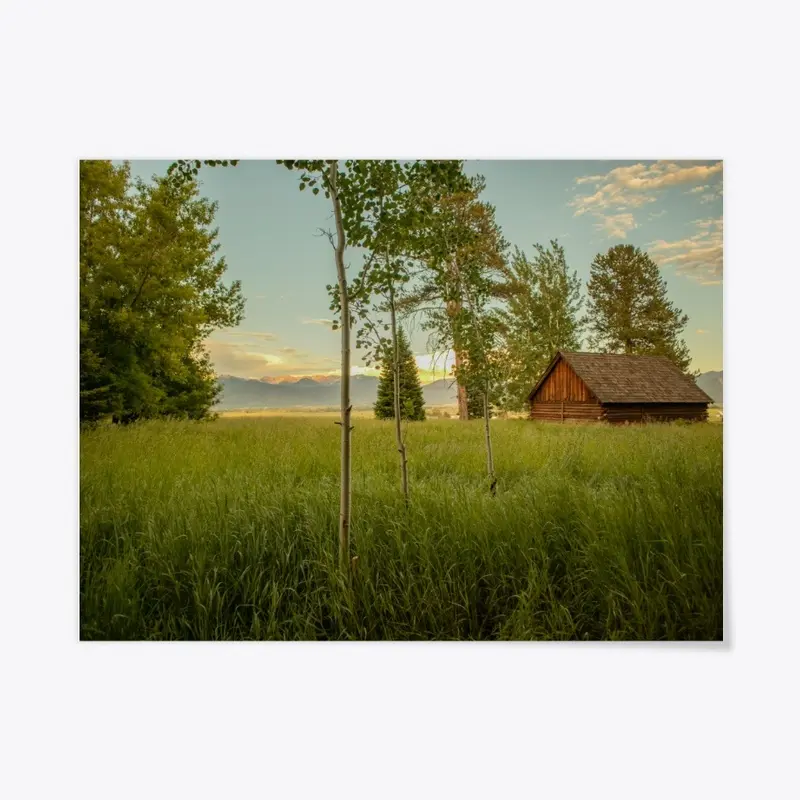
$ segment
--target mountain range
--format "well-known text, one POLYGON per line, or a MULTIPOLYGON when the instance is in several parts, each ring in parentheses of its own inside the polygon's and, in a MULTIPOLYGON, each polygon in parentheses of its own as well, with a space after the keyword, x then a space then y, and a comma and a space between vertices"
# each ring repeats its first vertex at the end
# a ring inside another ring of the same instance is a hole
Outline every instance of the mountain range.
POLYGON ((699 388, 706 392, 713 399, 715 403, 723 405, 723 371, 711 371, 702 374, 696 378, 696 382, 699 388))
MULTIPOLYGON (((247 379, 223 374, 219 379, 223 390, 217 405, 218 411, 253 408, 270 409, 300 407, 319 408, 338 407, 340 398, 340 379, 336 376, 313 376, 296 379, 267 377, 260 379, 247 379)), ((353 407, 362 409, 371 407, 376 402, 378 377, 358 375, 351 378, 351 395, 353 407)), ((426 406, 452 405, 456 403, 456 388, 452 379, 441 379, 422 386, 426 406)), ((697 379, 697 385, 717 403, 723 404, 723 372, 704 372, 697 379)))
MULTIPOLYGON (((247 379, 223 374, 219 379, 223 390, 217 406, 218 410, 228 410, 250 408, 272 409, 298 407, 338 407, 340 400, 340 379, 335 376, 304 377, 295 380, 247 379)), ((377 395, 378 377, 358 375, 351 377, 351 398, 354 408, 369 408, 375 403, 377 395)), ((440 379, 422 387, 426 405, 433 406, 455 404, 457 399, 454 381, 440 379)))

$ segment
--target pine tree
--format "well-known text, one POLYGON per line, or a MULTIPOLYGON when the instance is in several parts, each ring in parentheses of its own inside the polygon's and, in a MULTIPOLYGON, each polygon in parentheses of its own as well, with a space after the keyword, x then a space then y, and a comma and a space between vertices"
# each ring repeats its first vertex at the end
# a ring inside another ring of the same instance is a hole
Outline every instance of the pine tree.
MULTIPOLYGON (((401 418, 405 420, 420 421, 425 419, 424 399, 416 363, 407 337, 403 329, 398 329, 398 345, 400 361, 400 388, 401 418)), ((385 356, 382 361, 377 400, 374 406, 376 419, 394 419, 394 362, 392 348, 387 346, 385 356)))
POLYGON ((692 358, 681 334, 689 318, 668 300, 666 283, 661 276, 658 267, 647 253, 630 245, 619 245, 611 248, 606 254, 597 254, 591 266, 591 274, 588 286, 589 301, 585 321, 590 328, 589 347, 607 352, 619 352, 633 354, 666 355, 685 372, 692 358))

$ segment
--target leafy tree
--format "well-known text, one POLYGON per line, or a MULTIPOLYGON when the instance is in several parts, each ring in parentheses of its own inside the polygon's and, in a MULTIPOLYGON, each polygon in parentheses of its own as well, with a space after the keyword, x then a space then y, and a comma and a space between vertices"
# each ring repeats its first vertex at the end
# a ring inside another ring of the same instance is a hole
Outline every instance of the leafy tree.
POLYGON ((192 180, 177 182, 166 177, 131 184, 128 164, 116 168, 108 161, 82 161, 80 167, 80 364, 81 420, 94 422, 109 415, 116 423, 165 416, 199 419, 207 416, 220 390, 202 343, 214 328, 233 326, 242 320, 244 303, 238 281, 226 287, 221 281, 227 265, 218 255, 217 230, 211 228, 217 205, 199 197, 197 184, 192 180))
POLYGON ((647 253, 630 245, 618 245, 596 256, 592 264, 588 290, 589 301, 585 321, 590 329, 590 346, 605 352, 621 352, 631 354, 666 355, 685 372, 691 361, 690 353, 681 336, 689 318, 668 299, 666 283, 661 276, 657 266, 647 253))
POLYGON ((480 175, 457 186, 456 191, 438 194, 433 205, 433 212, 418 245, 419 256, 422 266, 416 274, 416 284, 401 306, 406 313, 422 312, 424 320, 423 327, 431 333, 431 346, 436 351, 453 350, 455 358, 454 370, 458 389, 459 419, 469 419, 466 364, 468 347, 465 339, 466 321, 480 318, 473 313, 461 317, 467 306, 504 298, 510 288, 504 277, 506 242, 496 221, 494 207, 477 199, 485 187, 485 181, 480 175))
POLYGON ((454 372, 459 388, 459 418, 469 419, 468 387, 476 387, 472 394, 481 400, 490 488, 493 494, 496 486, 489 419, 491 399, 499 381, 501 364, 497 357, 497 317, 491 304, 509 290, 504 278, 506 242, 496 221, 494 207, 477 199, 485 184, 481 177, 470 181, 468 189, 444 194, 437 200, 436 213, 424 249, 424 266, 420 274, 413 307, 424 312, 424 327, 431 332, 432 348, 437 351, 453 348, 455 356, 454 372))
POLYGON ((525 407, 530 390, 557 350, 578 350, 580 346, 582 323, 579 315, 583 302, 578 274, 568 268, 563 247, 554 239, 547 249, 535 243, 536 256, 530 262, 522 250, 516 248, 507 273, 512 290, 508 294, 507 307, 499 313, 507 373, 503 403, 505 408, 517 410, 525 407))
POLYGON ((400 357, 397 315, 398 305, 403 299, 405 285, 410 279, 410 270, 419 253, 419 245, 432 221, 433 200, 467 182, 460 162, 423 161, 419 162, 374 161, 366 163, 369 176, 369 195, 360 245, 369 250, 363 269, 356 279, 353 303, 354 316, 363 324, 357 335, 357 346, 367 349, 366 361, 385 360, 387 348, 393 353, 393 397, 396 446, 400 458, 401 484, 407 503, 409 498, 409 487, 406 444, 402 427, 400 357), (388 340, 381 332, 381 328, 390 332, 388 340))
MULTIPOLYGON (((425 419, 424 400, 417 367, 408 339, 401 327, 398 331, 397 341, 399 360, 399 395, 402 420, 421 421, 425 419)), ((374 407, 376 419, 395 419, 395 364, 394 349, 390 344, 385 351, 378 388, 377 400, 374 407)))
MULTIPOLYGON (((341 477, 339 547, 340 565, 345 570, 349 561, 349 536, 351 512, 351 404, 350 400, 351 328, 360 309, 369 306, 369 299, 377 283, 388 289, 394 285, 397 264, 389 246, 404 228, 424 213, 423 207, 408 208, 404 214, 397 214, 401 202, 399 196, 401 188, 396 162, 348 160, 342 164, 336 160, 285 160, 280 162, 289 169, 301 171, 299 186, 301 191, 309 188, 314 195, 321 193, 331 200, 337 234, 330 233, 329 238, 334 249, 338 283, 327 286, 332 297, 331 308, 337 315, 335 327, 341 329, 341 418, 341 477), (344 254, 347 245, 368 248, 370 254, 358 277, 349 282, 344 263, 344 254), (374 267, 383 260, 383 279, 371 277, 374 267), (390 223, 393 218, 403 219, 404 224, 390 223)), ((426 172, 430 175, 445 175, 453 171, 449 162, 429 162, 426 172)), ((407 494, 407 482, 403 465, 404 487, 407 494)), ((401 450, 401 462, 405 466, 405 453, 401 450)))

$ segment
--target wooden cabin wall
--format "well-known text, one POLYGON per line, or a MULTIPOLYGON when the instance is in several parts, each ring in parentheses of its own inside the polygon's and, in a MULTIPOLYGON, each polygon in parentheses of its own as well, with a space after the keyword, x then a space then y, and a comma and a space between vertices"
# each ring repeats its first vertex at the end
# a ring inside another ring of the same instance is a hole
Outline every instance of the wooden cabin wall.
POLYGON ((601 419, 603 411, 602 406, 598 403, 581 403, 567 402, 547 403, 534 401, 531 405, 529 418, 535 420, 562 421, 578 420, 589 421, 601 419))
POLYGON ((603 419, 613 423, 659 421, 668 421, 681 419, 692 421, 706 421, 708 417, 707 405, 703 404, 604 404, 603 409, 603 419))
POLYGON ((561 359, 557 363, 543 384, 539 388, 533 398, 533 403, 559 403, 563 402, 582 403, 597 402, 586 385, 577 375, 567 362, 561 359))

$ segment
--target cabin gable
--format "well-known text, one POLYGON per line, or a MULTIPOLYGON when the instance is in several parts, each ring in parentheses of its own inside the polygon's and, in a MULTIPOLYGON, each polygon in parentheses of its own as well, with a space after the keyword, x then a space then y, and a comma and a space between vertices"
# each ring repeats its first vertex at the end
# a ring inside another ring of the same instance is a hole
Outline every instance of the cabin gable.
POLYGON ((562 358, 558 358, 541 384, 530 399, 535 403, 559 403, 563 402, 576 403, 597 403, 597 400, 582 379, 577 375, 572 367, 562 358))

